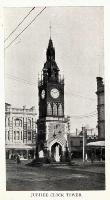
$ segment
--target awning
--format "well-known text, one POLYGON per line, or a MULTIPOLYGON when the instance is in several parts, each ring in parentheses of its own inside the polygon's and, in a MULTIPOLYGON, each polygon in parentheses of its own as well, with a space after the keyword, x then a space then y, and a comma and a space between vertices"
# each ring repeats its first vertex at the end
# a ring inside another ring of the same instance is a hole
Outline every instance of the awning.
POLYGON ((7 144, 5 145, 6 149, 10 149, 23 150, 29 150, 37 148, 36 147, 34 144, 33 146, 29 145, 17 144, 7 144))
POLYGON ((105 141, 98 141, 94 142, 91 142, 86 145, 86 146, 90 146, 101 147, 105 147, 105 141))

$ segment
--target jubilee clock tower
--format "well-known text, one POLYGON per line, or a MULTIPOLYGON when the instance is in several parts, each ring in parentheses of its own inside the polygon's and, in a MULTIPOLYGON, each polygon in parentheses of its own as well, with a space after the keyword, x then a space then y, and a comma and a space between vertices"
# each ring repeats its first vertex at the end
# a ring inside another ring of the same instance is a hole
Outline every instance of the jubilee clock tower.
POLYGON ((48 47, 46 53, 46 61, 44 65, 43 69, 41 73, 41 78, 38 83, 39 99, 39 118, 37 122, 38 131, 37 146, 37 150, 39 154, 39 156, 43 157, 47 156, 51 158, 54 161, 61 161, 61 160, 64 156, 65 150, 67 150, 68 146, 68 131, 69 133, 68 126, 68 120, 69 119, 65 118, 64 111, 64 78, 61 78, 61 76, 59 72, 60 71, 55 60, 55 48, 53 47, 53 43, 51 38, 50 37, 48 47))

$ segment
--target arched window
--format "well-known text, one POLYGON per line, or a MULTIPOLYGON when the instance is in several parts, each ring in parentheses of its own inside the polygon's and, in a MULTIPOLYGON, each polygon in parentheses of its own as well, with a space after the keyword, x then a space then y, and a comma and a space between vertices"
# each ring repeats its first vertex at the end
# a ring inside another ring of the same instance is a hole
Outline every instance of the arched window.
POLYGON ((57 106, 54 102, 53 105, 53 115, 57 116, 57 106))
POLYGON ((52 108, 50 103, 48 103, 47 106, 47 115, 52 115, 52 108))
POLYGON ((62 106, 63 105, 59 104, 58 109, 58 115, 61 116, 63 115, 63 111, 62 106))

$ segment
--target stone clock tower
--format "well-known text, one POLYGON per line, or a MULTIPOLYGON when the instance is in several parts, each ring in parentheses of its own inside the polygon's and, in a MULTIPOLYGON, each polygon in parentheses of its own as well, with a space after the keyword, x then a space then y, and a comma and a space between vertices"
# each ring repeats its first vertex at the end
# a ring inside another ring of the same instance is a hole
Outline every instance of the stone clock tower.
POLYGON ((48 157, 52 160, 58 162, 59 162, 64 159, 66 152, 68 148, 68 136, 69 132, 68 127, 68 122, 69 124, 68 118, 65 118, 64 111, 64 80, 59 73, 59 69, 55 60, 55 48, 53 47, 53 43, 51 38, 50 38, 48 46, 46 53, 46 61, 44 65, 38 85, 39 97, 39 118, 37 122, 38 131, 37 146, 37 150, 39 154, 40 157, 48 157))

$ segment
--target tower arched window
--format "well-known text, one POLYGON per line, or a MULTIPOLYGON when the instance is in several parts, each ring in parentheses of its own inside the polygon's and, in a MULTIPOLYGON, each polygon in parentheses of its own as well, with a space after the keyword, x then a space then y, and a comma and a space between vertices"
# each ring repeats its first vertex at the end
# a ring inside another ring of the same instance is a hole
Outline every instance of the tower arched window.
POLYGON ((50 103, 48 103, 47 106, 47 115, 52 115, 52 108, 50 103))
POLYGON ((63 115, 63 111, 62 106, 63 105, 59 104, 58 109, 58 115, 61 116, 63 115))
POLYGON ((57 116, 57 106, 54 102, 53 105, 53 115, 57 116))

